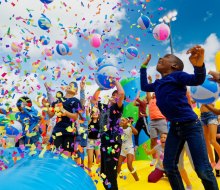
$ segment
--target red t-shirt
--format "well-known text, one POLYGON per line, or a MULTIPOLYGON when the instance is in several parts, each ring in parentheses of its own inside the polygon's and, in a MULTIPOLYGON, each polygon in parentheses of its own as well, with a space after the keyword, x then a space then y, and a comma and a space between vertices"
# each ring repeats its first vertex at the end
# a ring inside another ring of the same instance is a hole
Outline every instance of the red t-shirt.
POLYGON ((136 102, 140 103, 137 105, 135 105, 139 107, 139 111, 138 112, 139 118, 144 117, 145 117, 147 116, 146 112, 147 102, 143 102, 145 101, 139 99, 138 97, 136 100, 136 102))

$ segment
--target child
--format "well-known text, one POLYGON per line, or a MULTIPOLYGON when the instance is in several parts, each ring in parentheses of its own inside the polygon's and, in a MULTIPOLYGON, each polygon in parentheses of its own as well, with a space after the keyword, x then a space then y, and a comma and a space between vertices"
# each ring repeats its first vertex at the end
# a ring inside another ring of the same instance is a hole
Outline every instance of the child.
POLYGON ((99 121, 100 113, 98 109, 94 107, 91 112, 90 117, 88 128, 88 140, 87 147, 88 163, 89 173, 91 177, 92 175, 91 168, 92 166, 94 154, 94 150, 95 151, 96 159, 96 163, 99 164, 100 162, 100 147, 101 143, 100 138, 100 126, 99 121))
POLYGON ((121 85, 118 81, 114 81, 117 90, 114 91, 108 105, 98 102, 101 89, 98 89, 93 96, 92 103, 97 104, 100 111, 100 126, 102 130, 101 139, 101 176, 103 179, 103 184, 105 189, 112 190, 118 190, 117 177, 117 168, 118 160, 120 153, 122 140, 121 139, 121 135, 122 133, 120 125, 119 127, 119 122, 122 115, 123 109, 123 103, 125 95, 123 89, 121 85))
MULTIPOLYGON (((150 133, 151 145, 151 149, 153 149, 157 144, 158 136, 162 133, 168 133, 167 124, 166 118, 165 117, 161 112, 158 107, 156 103, 156 99, 155 94, 154 92, 151 96, 151 92, 147 92, 148 107, 149 111, 150 121, 150 133)), ((154 165, 156 161, 156 155, 154 154, 152 155, 153 159, 150 164, 150 166, 154 166, 154 165)), ((149 83, 152 83, 152 77, 149 75, 148 77, 149 83)), ((161 78, 160 77, 157 73, 156 78, 157 79, 161 78)))
POLYGON ((84 167, 84 149, 87 145, 88 133, 88 122, 86 117, 86 113, 85 102, 86 102, 85 97, 85 77, 83 77, 80 83, 80 101, 82 106, 82 110, 79 113, 79 119, 77 123, 77 128, 75 142, 74 146, 74 150, 76 154, 76 159, 77 164, 81 164, 81 167, 84 167))
POLYGON ((77 121, 78 117, 78 113, 82 108, 80 101, 77 98, 73 97, 77 94, 78 86, 76 82, 71 82, 66 88, 66 92, 65 96, 61 99, 62 103, 60 101, 52 103, 52 108, 48 109, 48 113, 51 119, 55 114, 55 110, 57 112, 56 114, 58 119, 56 125, 54 126, 52 135, 54 140, 54 144, 56 148, 61 148, 61 152, 62 151, 64 150, 67 154, 69 157, 74 151, 74 147, 75 127, 75 122, 77 121))
POLYGON ((19 111, 15 116, 18 121, 22 124, 22 136, 16 144, 16 146, 18 146, 28 144, 35 144, 39 142, 41 137, 40 133, 41 133, 39 126, 39 121, 40 123, 41 118, 38 114, 38 112, 32 105, 32 101, 26 96, 24 96, 19 98, 16 104, 19 111))
POLYGON ((134 148, 132 140, 132 134, 137 135, 138 133, 137 129, 136 129, 132 126, 131 119, 132 118, 121 118, 120 123, 119 125, 123 128, 122 143, 121 153, 120 153, 118 165, 117 170, 118 174, 120 173, 122 164, 125 159, 127 158, 127 165, 129 170, 133 176, 136 181, 139 181, 139 178, 136 172, 136 169, 133 168, 132 163, 134 159, 134 148))
POLYGON ((136 123, 135 128, 137 129, 138 133, 135 137, 135 151, 139 145, 139 141, 138 143, 139 138, 139 134, 141 131, 143 129, 145 133, 149 138, 150 136, 148 129, 148 125, 146 109, 148 104, 147 97, 143 97, 145 98, 142 100, 140 98, 140 92, 139 90, 136 98, 134 102, 134 106, 137 106, 138 108, 138 119, 136 123))
POLYGON ((208 109, 209 107, 213 107, 214 109, 214 104, 210 104, 208 105, 202 104, 200 108, 201 114, 201 120, 203 127, 204 134, 207 148, 209 157, 211 162, 212 167, 218 170, 220 170, 220 160, 216 163, 214 159, 213 152, 213 148, 212 150, 211 145, 213 146, 215 150, 218 154, 218 157, 220 157, 220 146, 216 140, 216 136, 218 124, 218 116, 208 109))
POLYGON ((177 166, 180 154, 183 148, 185 142, 187 142, 191 153, 196 172, 203 184, 206 190, 217 190, 218 186, 210 164, 208 158, 202 127, 197 115, 193 111, 187 100, 186 93, 187 89, 186 86, 194 86, 202 84, 204 81, 206 76, 206 72, 204 64, 204 49, 199 46, 195 46, 187 51, 187 54, 191 54, 189 58, 190 61, 194 67, 194 74, 188 74, 183 71, 184 66, 182 61, 177 57, 171 54, 168 54, 158 60, 157 70, 162 76, 162 78, 157 80, 152 84, 148 84, 146 70, 146 68, 152 56, 149 56, 143 63, 140 70, 141 76, 141 90, 149 92, 155 92, 157 100, 157 105, 162 113, 170 122, 170 128, 166 143, 164 159, 164 168, 169 179, 172 189, 184 190, 184 186, 177 166))
POLYGON ((159 181, 163 176, 165 172, 164 169, 163 165, 164 153, 164 149, 167 136, 167 134, 166 133, 162 133, 160 136, 160 144, 156 145, 153 149, 149 150, 147 150, 147 146, 145 143, 143 146, 144 149, 146 154, 157 154, 157 163, 154 171, 151 172, 148 177, 148 182, 151 183, 155 183, 159 181))

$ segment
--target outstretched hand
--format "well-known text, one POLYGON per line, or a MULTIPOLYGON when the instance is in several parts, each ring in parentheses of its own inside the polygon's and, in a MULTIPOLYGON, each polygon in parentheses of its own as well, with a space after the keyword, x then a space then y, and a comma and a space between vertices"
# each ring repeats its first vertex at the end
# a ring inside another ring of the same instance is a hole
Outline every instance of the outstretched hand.
POLYGON ((204 48, 200 47, 202 46, 197 45, 191 48, 187 51, 187 54, 191 54, 189 58, 189 59, 193 66, 200 67, 202 67, 204 63, 204 48))
POLYGON ((211 80, 218 81, 220 80, 220 72, 212 71, 210 71, 207 73, 213 77, 211 80))
POLYGON ((146 65, 147 66, 151 59, 151 54, 148 54, 147 58, 146 59, 142 64, 142 65, 146 65))

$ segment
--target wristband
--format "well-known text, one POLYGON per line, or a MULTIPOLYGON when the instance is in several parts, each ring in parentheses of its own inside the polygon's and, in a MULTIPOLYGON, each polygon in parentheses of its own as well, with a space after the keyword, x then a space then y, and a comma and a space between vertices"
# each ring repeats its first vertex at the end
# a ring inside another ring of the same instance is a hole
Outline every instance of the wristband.
POLYGON ((143 64, 142 63, 141 68, 145 68, 146 70, 147 67, 148 66, 143 64))

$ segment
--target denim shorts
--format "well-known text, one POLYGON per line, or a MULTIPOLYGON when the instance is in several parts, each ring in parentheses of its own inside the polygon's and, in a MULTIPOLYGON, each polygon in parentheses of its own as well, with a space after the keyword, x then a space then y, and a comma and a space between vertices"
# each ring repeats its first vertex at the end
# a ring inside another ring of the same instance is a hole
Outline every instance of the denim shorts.
POLYGON ((218 125, 218 116, 216 115, 212 112, 205 112, 201 113, 201 122, 203 126, 206 126, 210 124, 218 125))

